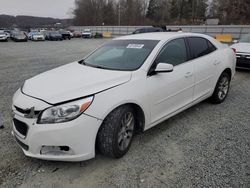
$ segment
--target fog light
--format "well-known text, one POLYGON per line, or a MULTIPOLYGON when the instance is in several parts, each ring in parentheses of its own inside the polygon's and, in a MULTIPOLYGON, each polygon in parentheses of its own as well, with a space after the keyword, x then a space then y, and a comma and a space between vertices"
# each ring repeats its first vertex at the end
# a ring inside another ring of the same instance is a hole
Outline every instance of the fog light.
POLYGON ((71 151, 70 147, 66 146, 42 146, 41 151, 40 149, 40 154, 43 155, 72 155, 74 154, 72 150, 71 151))

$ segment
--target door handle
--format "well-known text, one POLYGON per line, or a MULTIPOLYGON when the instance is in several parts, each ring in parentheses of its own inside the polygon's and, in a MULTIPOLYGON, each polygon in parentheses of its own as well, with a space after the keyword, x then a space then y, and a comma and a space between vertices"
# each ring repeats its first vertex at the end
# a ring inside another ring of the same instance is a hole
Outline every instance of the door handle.
POLYGON ((221 62, 217 60, 215 60, 213 64, 215 65, 219 65, 221 62))
POLYGON ((192 72, 187 72, 185 75, 186 78, 188 78, 192 76, 193 75, 192 72))

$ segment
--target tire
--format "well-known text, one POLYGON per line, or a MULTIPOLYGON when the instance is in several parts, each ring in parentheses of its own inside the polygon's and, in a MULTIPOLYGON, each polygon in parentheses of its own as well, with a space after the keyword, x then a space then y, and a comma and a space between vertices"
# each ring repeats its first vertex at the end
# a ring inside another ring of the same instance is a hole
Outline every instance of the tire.
POLYGON ((134 110, 131 106, 127 105, 119 107, 111 112, 105 119, 98 132, 97 139, 97 146, 100 152, 105 155, 115 158, 120 158, 124 155, 126 154, 130 147, 135 130, 135 124, 136 120, 135 119, 134 110))
POLYGON ((210 99, 211 102, 215 104, 219 104, 223 102, 226 98, 228 94, 230 86, 230 80, 231 82, 229 74, 225 72, 223 72, 219 78, 216 85, 214 92, 211 98, 210 99))

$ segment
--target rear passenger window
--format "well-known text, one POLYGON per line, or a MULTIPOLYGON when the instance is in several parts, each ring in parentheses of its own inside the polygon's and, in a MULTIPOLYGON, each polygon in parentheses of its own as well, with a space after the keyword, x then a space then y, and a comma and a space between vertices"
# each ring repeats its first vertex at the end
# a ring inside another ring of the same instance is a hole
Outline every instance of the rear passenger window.
POLYGON ((187 61, 187 52, 185 43, 184 39, 180 38, 182 39, 176 39, 171 41, 164 46, 160 53, 155 60, 156 64, 161 63, 168 63, 173 65, 174 66, 178 65, 187 61))
POLYGON ((217 49, 211 42, 207 40, 210 53, 216 50, 217 49))
POLYGON ((200 57, 208 54, 216 50, 216 49, 213 44, 206 39, 205 38, 195 37, 190 37, 189 39, 188 37, 188 42, 190 47, 191 57, 192 59, 200 57))

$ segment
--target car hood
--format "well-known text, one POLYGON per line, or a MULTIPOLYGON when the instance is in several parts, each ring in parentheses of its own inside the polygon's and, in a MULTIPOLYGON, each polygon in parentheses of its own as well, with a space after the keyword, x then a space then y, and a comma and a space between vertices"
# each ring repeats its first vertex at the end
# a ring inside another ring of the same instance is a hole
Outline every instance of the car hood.
POLYGON ((0 33, 0 36, 3 37, 8 36, 6 34, 0 33))
POLYGON ((131 72, 121 71, 117 71, 101 69, 91 67, 79 64, 78 62, 74 62, 46 72, 36 76, 28 80, 26 80, 22 90, 23 93, 32 97, 40 99, 46 101, 47 103, 54 104, 90 95, 100 92, 119 85, 129 81, 131 77, 131 72))
POLYGON ((236 52, 241 52, 250 53, 250 43, 238 43, 231 46, 231 47, 236 49, 236 52))

